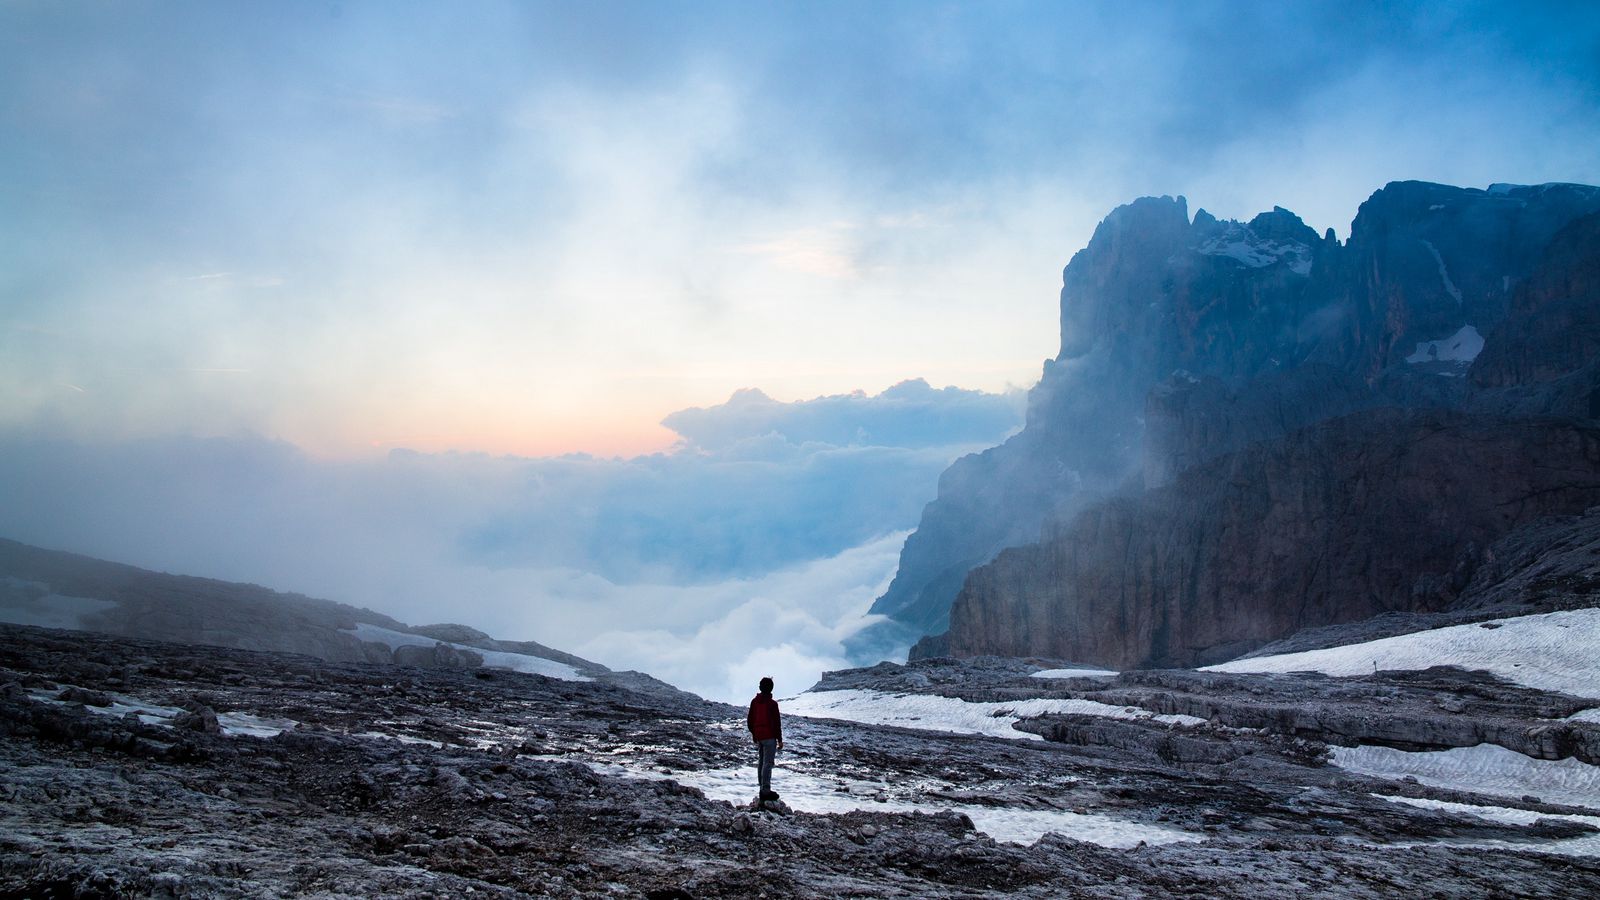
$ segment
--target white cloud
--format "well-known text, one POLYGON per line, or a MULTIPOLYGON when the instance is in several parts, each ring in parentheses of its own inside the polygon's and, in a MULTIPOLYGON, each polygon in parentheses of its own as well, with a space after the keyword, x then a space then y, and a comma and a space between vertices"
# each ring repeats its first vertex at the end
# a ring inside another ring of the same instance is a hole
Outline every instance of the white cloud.
POLYGON ((869 605, 886 588, 894 573, 905 531, 885 536, 827 559, 815 560, 754 579, 677 589, 663 596, 648 588, 632 596, 621 590, 616 601, 619 606, 658 608, 711 606, 714 617, 687 628, 646 628, 607 631, 580 645, 577 652, 611 666, 646 671, 705 697, 737 703, 755 693, 757 680, 766 675, 775 678, 778 695, 796 694, 814 684, 823 671, 861 663, 847 653, 843 641, 882 617, 866 615, 869 605), (699 602, 683 603, 689 593, 700 594, 699 602))

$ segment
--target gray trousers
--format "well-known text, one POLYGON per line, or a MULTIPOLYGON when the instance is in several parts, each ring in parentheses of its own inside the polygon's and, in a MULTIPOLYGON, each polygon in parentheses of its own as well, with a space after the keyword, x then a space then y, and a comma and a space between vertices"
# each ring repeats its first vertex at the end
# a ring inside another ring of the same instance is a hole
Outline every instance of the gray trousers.
POLYGON ((777 750, 777 739, 765 739, 757 742, 758 756, 757 762, 759 789, 763 797, 770 789, 771 774, 777 750))

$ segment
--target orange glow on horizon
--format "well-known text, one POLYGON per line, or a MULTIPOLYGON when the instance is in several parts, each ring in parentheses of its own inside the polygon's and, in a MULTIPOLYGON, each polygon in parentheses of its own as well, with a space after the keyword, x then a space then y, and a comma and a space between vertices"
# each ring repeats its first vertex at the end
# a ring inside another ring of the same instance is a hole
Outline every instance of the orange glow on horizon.
POLYGON ((366 444, 381 453, 400 448, 425 453, 484 453, 495 456, 550 457, 581 453, 603 458, 640 456, 667 450, 677 442, 678 434, 658 424, 635 426, 593 422, 568 422, 544 427, 530 427, 507 431, 417 431, 409 434, 371 439, 366 444))

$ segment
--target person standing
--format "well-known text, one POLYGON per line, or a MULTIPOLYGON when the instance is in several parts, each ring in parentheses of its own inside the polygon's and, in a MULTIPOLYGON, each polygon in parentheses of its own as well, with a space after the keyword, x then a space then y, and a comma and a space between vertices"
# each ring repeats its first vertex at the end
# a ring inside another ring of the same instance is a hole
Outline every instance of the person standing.
POLYGON ((771 790, 771 774, 777 752, 783 748, 783 743, 779 707, 772 695, 774 683, 770 677, 763 677, 759 683, 759 693, 752 699, 747 716, 747 726, 757 747, 758 753, 757 765, 759 789, 758 803, 779 799, 778 793, 771 790))

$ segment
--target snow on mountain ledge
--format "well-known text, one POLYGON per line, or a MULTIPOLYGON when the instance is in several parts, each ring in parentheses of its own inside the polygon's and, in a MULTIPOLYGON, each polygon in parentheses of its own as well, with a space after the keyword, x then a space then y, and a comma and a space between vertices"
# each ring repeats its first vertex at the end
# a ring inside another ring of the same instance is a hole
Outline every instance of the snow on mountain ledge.
POLYGON ((1366 675, 1379 670, 1417 670, 1443 665, 1483 670, 1531 688, 1563 692, 1577 697, 1600 698, 1600 609, 1580 609, 1496 620, 1492 622, 1453 626, 1338 647, 1230 661, 1200 670, 1235 673, 1314 671, 1336 676, 1366 675))
POLYGON ((1204 255, 1224 256, 1234 259, 1251 268, 1263 268, 1284 259, 1292 272, 1301 276, 1309 275, 1312 265, 1312 249, 1298 241, 1282 241, 1259 238, 1247 227, 1231 221, 1224 232, 1200 245, 1196 251, 1204 255))
POLYGON ((484 659, 484 666, 540 675, 566 681, 592 681, 570 665, 536 656, 484 649, 468 645, 436 640, 427 636, 398 632, 365 623, 358 623, 354 629, 346 629, 345 633, 351 634, 360 641, 384 644, 392 649, 402 646, 430 647, 442 643, 457 649, 478 654, 484 659))
POLYGON ((1205 719, 1184 715, 1158 715, 1140 708, 1116 706, 1083 699, 1035 699, 1007 702, 970 702, 956 698, 917 694, 898 695, 869 690, 849 689, 805 693, 783 701, 783 712, 813 718, 828 718, 880 725, 1028 740, 1043 740, 1037 735, 1015 729, 1013 725, 1024 719, 1055 714, 1089 715, 1122 719, 1145 719, 1170 725, 1189 726, 1204 724, 1205 719))
POLYGON ((1417 343, 1415 352, 1405 357, 1405 362, 1412 364, 1435 362, 1454 362, 1464 364, 1471 363, 1484 348, 1484 339, 1473 325, 1465 325, 1452 335, 1442 339, 1417 343))

